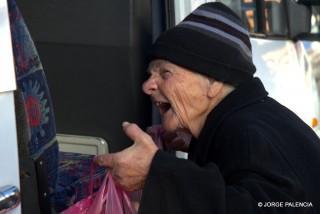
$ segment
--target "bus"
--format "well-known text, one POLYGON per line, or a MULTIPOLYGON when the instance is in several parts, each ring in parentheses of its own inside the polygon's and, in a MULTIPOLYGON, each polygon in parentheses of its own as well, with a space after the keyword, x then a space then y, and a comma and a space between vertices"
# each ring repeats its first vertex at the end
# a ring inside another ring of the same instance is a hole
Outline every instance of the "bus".
MULTIPOLYGON (((131 1, 69 0, 71 1, 0 0, 0 213, 57 213, 90 194, 88 190, 90 162, 94 155, 118 151, 132 144, 122 133, 121 122, 125 120, 134 121, 143 127, 159 123, 159 116, 152 104, 142 92, 141 84, 147 78, 146 67, 146 58, 152 43, 161 32, 176 25, 189 13, 199 5, 210 0, 149 0, 131 1)), ((271 96, 294 112, 320 135, 319 128, 320 111, 319 107, 320 79, 320 3, 316 0, 219 0, 230 7, 239 15, 250 31, 254 62, 257 68, 256 76, 260 78, 271 96)), ((95 185, 99 187, 99 181, 105 169, 96 169, 95 174, 95 185)), ((185 154, 178 153, 177 156, 184 158, 185 154)))

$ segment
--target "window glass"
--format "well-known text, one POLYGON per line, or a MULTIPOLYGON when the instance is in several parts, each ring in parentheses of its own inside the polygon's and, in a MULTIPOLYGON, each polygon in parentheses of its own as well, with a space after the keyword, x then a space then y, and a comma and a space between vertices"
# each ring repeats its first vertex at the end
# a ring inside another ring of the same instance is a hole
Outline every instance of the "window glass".
POLYGON ((320 6, 315 6, 313 7, 312 8, 311 25, 311 33, 318 34, 320 33, 320 6))
POLYGON ((264 0, 263 3, 263 14, 264 18, 263 27, 263 33, 271 35, 287 35, 286 19, 285 14, 286 14, 284 6, 284 2, 281 0, 264 0))
POLYGON ((256 2, 252 0, 244 0, 242 6, 242 12, 241 16, 244 20, 247 25, 249 31, 252 32, 258 32, 258 24, 257 17, 256 2))

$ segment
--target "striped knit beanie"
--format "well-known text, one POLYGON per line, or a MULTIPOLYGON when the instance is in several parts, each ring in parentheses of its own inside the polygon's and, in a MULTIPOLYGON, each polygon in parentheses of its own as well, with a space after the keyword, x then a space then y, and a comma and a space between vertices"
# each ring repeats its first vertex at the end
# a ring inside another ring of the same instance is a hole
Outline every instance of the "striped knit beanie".
POLYGON ((249 33, 242 23, 240 19, 233 11, 223 4, 218 2, 212 2, 201 5, 176 26, 161 34, 154 44, 149 57, 149 61, 156 59, 164 59, 178 65, 199 73, 203 74, 216 80, 224 82, 235 86, 246 80, 251 79, 256 69, 252 61, 252 57, 251 44, 249 38, 249 33))

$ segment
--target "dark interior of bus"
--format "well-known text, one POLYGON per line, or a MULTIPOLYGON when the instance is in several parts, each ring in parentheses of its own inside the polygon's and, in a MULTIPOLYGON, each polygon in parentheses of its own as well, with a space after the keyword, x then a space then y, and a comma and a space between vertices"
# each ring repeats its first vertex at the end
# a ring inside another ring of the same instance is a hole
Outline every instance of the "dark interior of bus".
POLYGON ((152 41, 153 32, 150 1, 95 1, 29 1, 19 0, 18 4, 27 24, 40 56, 51 92, 58 133, 103 137, 108 143, 111 151, 117 151, 129 145, 128 139, 121 132, 121 122, 125 120, 138 122, 141 126, 145 126, 151 122, 151 111, 150 103, 142 93, 140 85, 146 76, 144 59, 152 41))

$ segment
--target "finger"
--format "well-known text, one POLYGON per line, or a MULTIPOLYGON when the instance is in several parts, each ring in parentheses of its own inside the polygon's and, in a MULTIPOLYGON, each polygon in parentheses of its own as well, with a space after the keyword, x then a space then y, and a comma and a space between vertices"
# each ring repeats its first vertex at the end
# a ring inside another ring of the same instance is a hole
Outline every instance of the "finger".
POLYGON ((139 126, 133 123, 125 122, 124 121, 122 125, 125 133, 129 138, 135 142, 141 142, 139 141, 144 140, 148 137, 151 137, 143 131, 139 126))
POLYGON ((109 168, 113 168, 114 166, 114 158, 115 154, 103 154, 105 155, 100 155, 95 157, 95 163, 96 163, 101 166, 104 166, 109 168))

